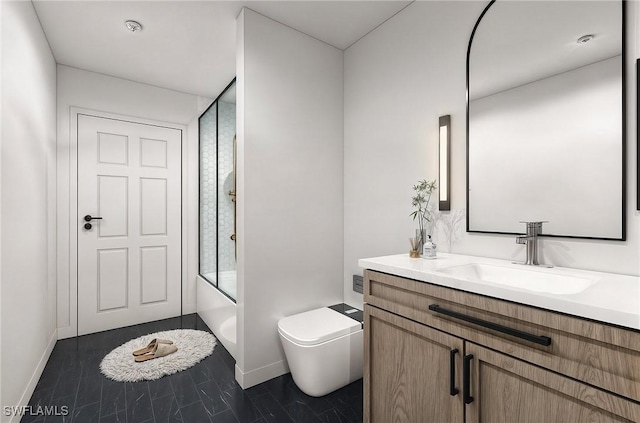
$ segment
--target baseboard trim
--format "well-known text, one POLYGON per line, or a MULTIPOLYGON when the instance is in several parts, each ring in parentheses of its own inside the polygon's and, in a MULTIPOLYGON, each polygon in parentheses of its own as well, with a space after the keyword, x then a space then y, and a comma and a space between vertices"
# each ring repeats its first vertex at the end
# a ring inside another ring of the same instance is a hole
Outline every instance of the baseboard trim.
POLYGON ((63 339, 72 338, 77 336, 77 328, 71 326, 67 326, 65 327, 61 327, 57 329, 57 339, 63 339))
POLYGON ((192 314, 197 312, 197 309, 196 304, 192 303, 186 303, 188 304, 183 304, 182 309, 182 313, 183 315, 192 314))
POLYGON ((235 366, 235 373, 236 381, 238 382, 242 389, 246 389, 289 372, 287 361, 283 360, 245 373, 239 368, 237 364, 235 366))
MULTIPOLYGON (((27 406, 35 390, 37 383, 40 378, 58 339, 57 329, 54 331, 38 364, 35 369, 30 380, 27 385, 19 402, 19 406, 27 406)), ((15 415, 8 421, 11 423, 18 423, 21 419, 22 416, 15 415)))

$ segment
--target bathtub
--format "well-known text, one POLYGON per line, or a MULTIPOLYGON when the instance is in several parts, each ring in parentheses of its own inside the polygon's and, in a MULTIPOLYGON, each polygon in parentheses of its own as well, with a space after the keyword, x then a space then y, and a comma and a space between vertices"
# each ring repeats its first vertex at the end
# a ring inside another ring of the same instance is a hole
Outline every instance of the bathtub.
MULTIPOLYGON (((213 332, 216 337, 235 359, 237 350, 236 331, 236 304, 229 298, 212 285, 205 279, 198 275, 197 280, 197 312, 213 332)), ((230 282, 231 275, 221 275, 221 280, 226 279, 230 282)), ((233 272, 234 286, 235 289, 235 272, 233 272)))
MULTIPOLYGON (((217 284, 219 289, 235 300, 237 299, 237 274, 235 270, 229 271, 221 271, 219 274, 219 279, 217 284)), ((208 273, 204 275, 204 279, 209 281, 215 283, 217 277, 215 273, 208 273)))

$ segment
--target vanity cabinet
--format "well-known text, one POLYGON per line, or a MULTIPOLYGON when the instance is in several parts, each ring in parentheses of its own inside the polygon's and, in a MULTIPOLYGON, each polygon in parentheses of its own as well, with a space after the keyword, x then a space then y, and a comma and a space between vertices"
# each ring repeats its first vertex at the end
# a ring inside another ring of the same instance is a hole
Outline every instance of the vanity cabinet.
POLYGON ((466 406, 466 419, 467 423, 494 422, 556 422, 560 423, 583 422, 639 422, 638 405, 604 391, 509 356, 472 343, 465 343, 465 357, 472 357, 470 365, 473 370, 471 374, 471 394, 474 400, 466 406))
MULTIPOLYGON (((370 418, 365 417, 365 421, 378 422, 424 422, 427 415, 434 422, 463 423, 463 409, 456 397, 450 395, 450 388, 451 356, 461 356, 463 349, 463 340, 412 321, 372 307, 367 307, 368 321, 365 325, 367 333, 365 355, 365 380, 372 389, 368 391, 366 403, 371 404, 368 411, 370 418)), ((454 370, 459 374, 461 367, 460 360, 454 360, 454 370)), ((458 378, 454 378, 454 384, 458 384, 458 378)))
POLYGON ((480 295, 373 271, 365 270, 365 369, 364 376, 365 402, 364 415, 366 423, 425 422, 509 423, 526 422, 640 422, 640 336, 638 332, 480 295))

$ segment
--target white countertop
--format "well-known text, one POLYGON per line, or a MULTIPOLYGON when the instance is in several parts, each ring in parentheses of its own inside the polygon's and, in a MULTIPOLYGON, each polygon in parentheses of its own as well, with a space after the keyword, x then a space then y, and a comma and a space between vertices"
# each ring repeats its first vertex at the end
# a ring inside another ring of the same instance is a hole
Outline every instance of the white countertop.
POLYGON ((526 270, 591 279, 594 283, 583 291, 576 294, 555 294, 539 292, 492 283, 465 279, 440 272, 444 268, 475 263, 499 266, 514 266, 511 261, 480 257, 443 253, 439 252, 437 258, 432 260, 411 258, 406 254, 360 259, 359 266, 368 269, 465 291, 577 316, 633 329, 640 330, 640 277, 557 267, 547 269, 530 266, 522 266, 522 270, 526 270))

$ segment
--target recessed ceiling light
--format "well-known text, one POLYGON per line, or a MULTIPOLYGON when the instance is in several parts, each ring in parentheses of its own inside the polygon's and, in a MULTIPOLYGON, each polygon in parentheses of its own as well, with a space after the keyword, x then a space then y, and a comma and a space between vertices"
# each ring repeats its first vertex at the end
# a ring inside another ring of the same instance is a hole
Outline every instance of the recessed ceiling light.
POLYGON ((138 31, 142 30, 142 26, 139 22, 132 20, 127 20, 125 23, 126 28, 132 32, 134 33, 138 31))
POLYGON ((588 35, 584 35, 577 39, 577 43, 580 44, 585 44, 592 40, 594 37, 594 35, 590 34, 586 34, 588 35))

